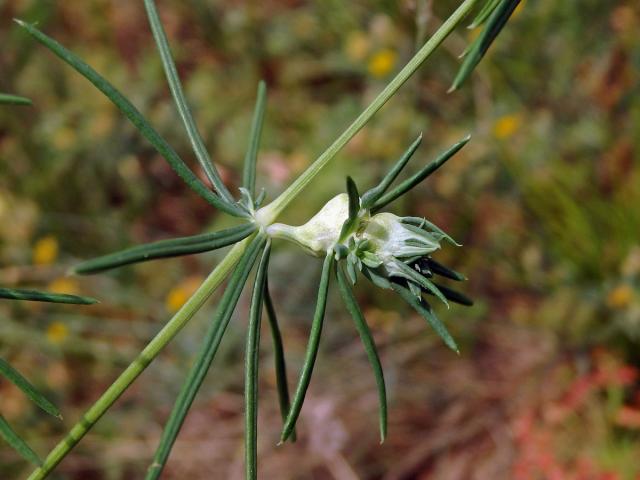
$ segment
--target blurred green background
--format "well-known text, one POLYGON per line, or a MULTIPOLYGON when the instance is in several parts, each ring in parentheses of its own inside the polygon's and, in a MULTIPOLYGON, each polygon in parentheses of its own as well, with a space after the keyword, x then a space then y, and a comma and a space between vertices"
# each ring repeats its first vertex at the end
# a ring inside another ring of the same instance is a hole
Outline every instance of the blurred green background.
MULTIPOLYGON (((413 169, 470 132, 473 140, 458 156, 391 210, 429 218, 465 245, 461 248, 446 247, 435 257, 470 277, 462 289, 477 301, 473 308, 437 309, 461 344, 460 357, 445 348, 423 322, 387 293, 359 281, 357 292, 379 346, 390 398, 389 438, 378 446, 375 382, 353 325, 337 301, 331 301, 318 363, 299 425, 299 442, 276 447, 280 427, 270 341, 263 341, 260 417, 260 473, 264 479, 517 479, 631 480, 640 478, 640 354, 640 7, 636 1, 583 1, 525 0, 468 84, 460 92, 446 94, 460 62, 456 58, 476 32, 460 28, 287 211, 282 219, 301 223, 343 187, 347 173, 363 188, 370 187, 420 132, 425 133, 413 169)), ((0 108, 0 285, 31 286, 95 296, 103 302, 95 307, 70 307, 4 302, 0 304, 0 352, 54 400, 66 417, 61 423, 40 413, 11 384, 0 383, 0 410, 43 456, 170 317, 222 256, 222 252, 153 262, 94 277, 72 278, 65 273, 75 262, 137 243, 224 227, 230 222, 191 192, 107 100, 86 81, 13 25, 12 16, 33 22, 81 56, 120 88, 186 159, 194 159, 172 103, 141 3, 124 0, 0 0, 0 91, 30 96, 34 106, 0 108)), ((267 119, 259 161, 259 181, 271 200, 347 126, 457 4, 454 0, 278 1, 167 0, 158 2, 185 87, 210 152, 232 189, 238 186, 258 79, 266 79, 269 90, 267 119)), ((58 469, 52 479, 140 479, 153 454, 165 420, 215 305, 215 299, 191 322, 58 469)), ((171 456, 165 479, 242 479, 243 351, 248 304, 244 298, 171 456)), ((319 274, 319 262, 286 244, 277 244, 272 261, 272 289, 283 326, 292 385, 302 361, 319 274)), ((30 468, 10 448, 0 445, 0 478, 24 478, 30 468)))

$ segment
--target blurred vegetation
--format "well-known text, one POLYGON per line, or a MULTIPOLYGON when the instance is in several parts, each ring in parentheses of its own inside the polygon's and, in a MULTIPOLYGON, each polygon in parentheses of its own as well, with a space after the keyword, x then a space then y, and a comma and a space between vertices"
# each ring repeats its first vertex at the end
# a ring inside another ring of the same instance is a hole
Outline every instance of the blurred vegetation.
MULTIPOLYGON (((633 0, 525 1, 463 90, 446 95, 459 64, 457 56, 476 31, 458 31, 285 214, 289 222, 303 221, 343 187, 346 173, 363 187, 373 184, 421 130, 425 135, 415 166, 470 132, 470 146, 395 209, 428 217, 466 245, 462 249, 446 247, 437 257, 470 277, 466 286, 477 306, 439 311, 463 346, 460 358, 445 349, 423 323, 388 297, 362 284, 357 288, 380 349, 390 395, 389 441, 378 446, 374 381, 352 325, 340 307, 330 310, 318 366, 303 412, 298 443, 275 448, 280 425, 268 342, 263 346, 260 463, 263 478, 302 479, 635 479, 640 477, 640 392, 638 381, 640 326, 640 6, 633 0)), ((32 21, 86 59, 131 98, 185 158, 193 158, 170 98, 141 3, 121 0, 52 1, 0 0, 0 90, 32 98, 33 107, 0 107, 0 285, 33 286, 97 297, 103 303, 90 308, 0 302, 0 352, 63 410, 64 422, 45 417, 6 382, 0 384, 0 412, 44 455, 198 285, 221 255, 209 254, 124 268, 116 273, 80 279, 65 274, 74 262, 141 242, 222 227, 229 221, 189 191, 152 149, 94 88, 12 25, 12 16, 32 21)), ((158 2, 186 89, 207 144, 228 185, 237 187, 258 79, 268 81, 269 99, 259 173, 271 199, 314 159, 357 114, 457 2, 424 0, 341 2, 187 0, 158 2)), ((59 468, 57 479, 140 479, 151 457, 179 385, 215 305, 212 300, 59 468)), ((240 478, 242 474, 242 350, 247 308, 245 299, 172 455, 165 478, 240 478)), ((319 262, 278 244, 272 262, 272 291, 281 316, 292 376, 302 362, 319 262)), ((23 478, 30 467, 11 450, 0 448, 1 478, 23 478)))

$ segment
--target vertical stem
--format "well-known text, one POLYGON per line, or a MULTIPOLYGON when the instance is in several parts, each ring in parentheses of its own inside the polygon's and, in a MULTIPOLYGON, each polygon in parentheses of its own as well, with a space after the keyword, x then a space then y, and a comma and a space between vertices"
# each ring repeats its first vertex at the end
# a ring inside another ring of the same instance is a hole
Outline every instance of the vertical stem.
POLYGON ((101 417, 144 370, 165 346, 182 328, 193 316, 221 283, 246 249, 248 241, 254 237, 250 237, 243 242, 236 244, 233 248, 211 273, 193 295, 125 370, 72 428, 65 438, 52 450, 39 468, 32 472, 28 480, 44 479, 75 446, 101 417))
POLYGON ((435 33, 362 113, 356 119, 320 156, 316 161, 312 164, 279 196, 273 202, 257 212, 259 221, 264 225, 270 225, 286 207, 312 180, 363 127, 373 116, 413 74, 465 17, 473 7, 478 0, 465 0, 458 8, 441 26, 435 33))

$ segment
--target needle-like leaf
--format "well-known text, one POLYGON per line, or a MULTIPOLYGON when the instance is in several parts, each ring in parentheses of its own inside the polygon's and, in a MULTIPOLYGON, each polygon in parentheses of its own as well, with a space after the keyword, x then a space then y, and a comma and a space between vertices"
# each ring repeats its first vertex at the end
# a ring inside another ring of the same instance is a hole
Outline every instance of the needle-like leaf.
POLYGON ((257 158, 263 126, 265 113, 266 101, 266 85, 264 81, 260 81, 258 85, 257 95, 253 118, 250 132, 248 148, 244 159, 243 180, 243 187, 251 194, 251 198, 255 198, 255 186, 257 158))
POLYGON ((219 304, 214 318, 205 336, 201 348, 187 377, 182 386, 164 430, 152 464, 149 468, 146 476, 147 480, 156 479, 160 476, 181 427, 193 401, 209 369, 239 298, 245 283, 256 260, 266 241, 264 235, 258 235, 252 241, 235 268, 219 304))
MULTIPOLYGON (((468 297, 462 293, 440 284, 434 282, 435 287, 439 290, 446 299, 459 304, 466 306, 473 306, 473 300, 468 297)), ((432 295, 434 294, 430 291, 425 289, 425 293, 432 295)))
POLYGON ((222 199, 230 204, 235 204, 234 199, 224 184, 211 158, 208 153, 187 102, 171 52, 166 35, 153 0, 145 0, 144 4, 155 41, 159 51, 168 83, 178 111, 186 130, 195 154, 210 181, 222 199))
POLYGON ((467 280, 466 276, 443 265, 432 258, 428 258, 420 261, 419 264, 421 268, 426 268, 434 274, 456 281, 463 281, 467 280))
POLYGON ((245 224, 216 232, 164 240, 134 247, 83 262, 74 268, 74 273, 81 274, 92 274, 126 265, 157 259, 199 253, 213 250, 233 244, 249 236, 256 228, 254 224, 245 224))
POLYGON ((173 169, 185 182, 192 189, 213 206, 230 215, 240 217, 247 217, 248 213, 235 204, 231 204, 222 199, 203 184, 188 167, 177 153, 149 123, 131 102, 103 77, 91 67, 59 43, 46 35, 32 25, 19 20, 14 20, 37 40, 88 80, 115 104, 121 111, 141 133, 167 161, 173 169))
POLYGON ((37 465, 41 465, 42 463, 39 457, 19 435, 15 432, 0 414, 0 436, 25 459, 37 465))
POLYGON ((0 358, 0 373, 6 378, 14 384, 38 406, 44 411, 53 416, 61 419, 62 417, 57 407, 46 398, 23 376, 7 362, 4 359, 0 358))
MULTIPOLYGON (((268 286, 268 279, 265 283, 264 301, 271 332, 274 350, 274 357, 276 380, 281 415, 284 422, 290 409, 290 401, 287 378, 283 343, 275 310, 268 286)), ((293 443, 296 439, 295 428, 289 438, 293 443)))
POLYGON ((320 338, 322 329, 327 300, 328 288, 334 255, 333 251, 329 251, 323 263, 316 306, 304 361, 300 376, 290 410, 287 416, 281 437, 280 443, 286 441, 292 433, 301 410, 310 381, 318 351, 320 338))
POLYGON ((497 6, 502 0, 487 0, 482 8, 471 23, 468 28, 471 29, 476 28, 484 23, 497 6))
POLYGON ((348 175, 346 185, 348 197, 348 217, 342 227, 339 237, 339 243, 342 243, 351 232, 357 219, 360 208, 360 199, 357 187, 352 178, 348 175))
POLYGON ((347 309, 352 317, 363 344, 374 374, 378 392, 379 404, 379 421, 381 440, 381 444, 385 440, 387 432, 387 405, 386 390, 383 371, 374 341, 368 326, 347 279, 340 267, 336 264, 336 272, 340 293, 347 309))
POLYGON ((513 12, 520 2, 520 0, 502 0, 500 4, 492 10, 484 28, 480 35, 474 41, 471 47, 466 53, 462 64, 449 91, 450 92, 459 88, 470 75, 475 68, 479 63, 491 45, 507 22, 513 12))
POLYGON ((380 197, 371 209, 372 213, 376 212, 399 197, 403 195, 420 183, 434 172, 468 143, 470 137, 469 135, 449 148, 433 161, 392 190, 380 197))
POLYGON ((0 104, 18 105, 23 106, 27 106, 32 105, 32 101, 25 97, 8 94, 0 93, 0 104))
POLYGON ((98 303, 98 300, 88 297, 65 294, 61 294, 25 289, 18 289, 0 288, 0 298, 15 300, 21 300, 56 303, 71 304, 89 305, 98 303))
POLYGON ((455 341, 448 331, 443 323, 439 319, 428 303, 422 299, 418 298, 407 288, 392 281, 391 285, 394 290, 425 319, 441 338, 447 346, 459 354, 459 350, 455 341))
POLYGON ((367 209, 374 205, 379 198, 384 194, 406 165, 422 142, 422 134, 420 134, 410 147, 406 150, 402 156, 385 176, 377 186, 364 193, 361 200, 362 208, 367 209))
POLYGON ((245 480, 257 480, 257 433, 258 391, 259 348, 262 311, 270 251, 270 242, 268 241, 265 247, 257 272, 251 302, 248 329, 246 343, 245 366, 245 465, 245 480))
POLYGON ((435 284, 418 272, 401 261, 395 261, 395 267, 400 271, 396 274, 418 285, 423 289, 430 292, 443 302, 448 307, 450 307, 445 296, 435 285, 435 284))

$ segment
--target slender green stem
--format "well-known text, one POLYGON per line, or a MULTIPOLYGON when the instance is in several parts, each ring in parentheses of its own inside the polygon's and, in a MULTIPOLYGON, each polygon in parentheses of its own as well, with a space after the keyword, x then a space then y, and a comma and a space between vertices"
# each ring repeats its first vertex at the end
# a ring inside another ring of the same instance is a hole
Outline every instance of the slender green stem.
POLYGON ((188 322, 223 281, 245 251, 250 239, 246 240, 235 245, 227 255, 217 266, 198 289, 183 306, 151 341, 136 358, 71 429, 67 435, 49 454, 41 466, 30 475, 29 480, 44 479, 56 466, 75 446, 111 406, 155 358, 164 347, 184 326, 188 322))
POLYGON ((291 406, 282 431, 280 443, 286 441, 292 433, 301 410, 310 381, 318 351, 326 306, 330 274, 332 269, 334 252, 330 250, 324 260, 318 292, 316 307, 313 319, 304 362, 291 406))
POLYGON ((162 61, 169 86, 177 108, 197 158, 207 176, 222 199, 231 205, 235 205, 235 200, 224 184, 205 146, 187 102, 170 49, 167 38, 156 8, 154 0, 145 0, 144 3, 150 24, 162 61))
POLYGON ((259 234, 254 237, 233 272, 224 293, 216 310, 216 314, 208 329, 197 357, 184 382, 166 424, 152 464, 149 468, 146 476, 146 480, 158 479, 165 465, 183 422, 204 380, 218 349, 227 326, 230 320, 243 288, 257 257, 266 241, 266 236, 259 234))
POLYGON ((245 392, 244 396, 245 404, 245 480, 257 480, 257 444, 258 388, 259 350, 261 318, 270 251, 270 242, 268 242, 265 249, 257 271, 251 303, 248 329, 246 343, 245 368, 245 392))
MULTIPOLYGON (((264 301, 273 341, 275 370, 280 410, 283 422, 285 421, 290 409, 290 401, 287 378, 283 343, 275 310, 272 299, 270 294, 267 280, 265 283, 265 296, 264 301)), ((293 443, 296 439, 296 433, 294 428, 289 438, 293 443)))
POLYGON ((271 203, 258 212, 258 217, 261 223, 265 225, 271 224, 277 217, 299 194, 326 165, 364 126, 373 116, 413 74, 465 17, 479 0, 465 0, 458 8, 441 26, 425 44, 372 102, 356 119, 318 158, 315 162, 311 165, 279 196, 271 203))

